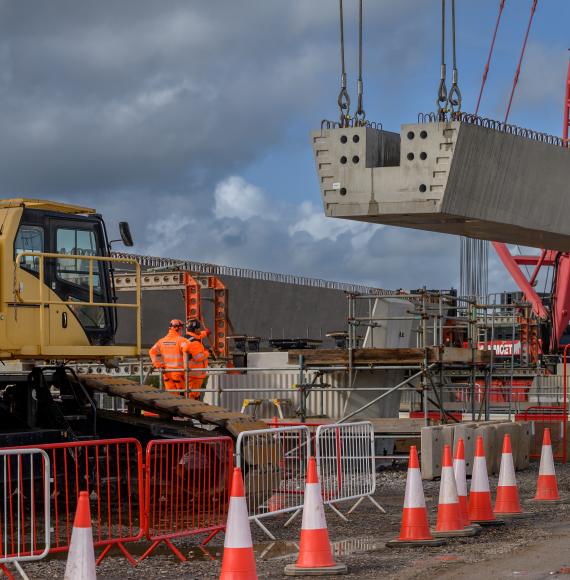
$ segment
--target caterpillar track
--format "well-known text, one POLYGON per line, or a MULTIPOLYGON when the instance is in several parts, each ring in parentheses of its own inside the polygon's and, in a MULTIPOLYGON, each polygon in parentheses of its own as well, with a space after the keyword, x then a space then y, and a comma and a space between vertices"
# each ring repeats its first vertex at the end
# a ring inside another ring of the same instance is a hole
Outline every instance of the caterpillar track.
POLYGON ((87 376, 81 376, 81 382, 89 392, 99 392, 115 397, 119 397, 128 401, 129 405, 140 410, 155 413, 172 418, 178 418, 193 419, 202 424, 216 426, 236 437, 243 431, 247 431, 268 428, 263 421, 256 420, 241 413, 234 412, 224 408, 194 400, 186 399, 150 386, 141 385, 127 378, 100 376, 95 377, 87 376))

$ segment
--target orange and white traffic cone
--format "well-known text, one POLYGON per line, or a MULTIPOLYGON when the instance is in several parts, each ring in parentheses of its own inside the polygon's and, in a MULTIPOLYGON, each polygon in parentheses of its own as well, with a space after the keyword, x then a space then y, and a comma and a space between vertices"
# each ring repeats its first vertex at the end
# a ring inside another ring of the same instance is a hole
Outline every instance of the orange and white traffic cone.
POLYGON ((475 535, 476 531, 474 528, 465 527, 464 520, 460 507, 459 502, 455 477, 453 469, 451 454, 451 449, 449 445, 445 445, 444 449, 440 485, 439 500, 436 527, 433 536, 438 537, 470 536, 475 535))
POLYGON ((472 523, 487 524, 503 523, 496 519, 492 509, 492 504, 484 448, 484 443, 483 439, 480 435, 476 440, 476 445, 468 507, 468 516, 472 523))
POLYGON ((241 469, 237 466, 233 472, 231 488, 231 493, 227 520, 221 573, 220 580, 257 580, 256 567, 247 506, 241 469))
POLYGON ((547 502, 554 502, 561 500, 558 489, 553 457, 550 430, 549 428, 545 428, 544 431, 540 463, 536 494, 532 501, 547 502))
POLYGON ((505 434, 503 444, 501 461, 494 513, 501 516, 520 517, 525 516, 522 511, 519 498, 512 452, 511 442, 509 434, 505 434))
POLYGON ((334 560, 328 533, 320 484, 318 478, 316 462, 315 457, 310 457, 308 461, 308 468, 305 487, 300 546, 297 562, 286 566, 284 571, 287 576, 317 575, 337 575, 347 573, 347 566, 334 560))
POLYGON ((439 546, 445 542, 441 539, 433 538, 429 528, 427 511, 425 501, 419 463, 416 446, 411 446, 409 459, 404 502, 402 521, 399 538, 390 541, 385 544, 389 547, 404 546, 439 546))
POLYGON ((464 526, 470 526, 471 522, 468 515, 467 486, 465 452, 463 439, 459 437, 454 456, 453 467, 456 483, 461 516, 462 516, 464 526))
POLYGON ((95 557, 91 521, 89 501, 89 495, 87 491, 82 491, 79 496, 65 571, 64 580, 95 580, 96 576, 95 557))

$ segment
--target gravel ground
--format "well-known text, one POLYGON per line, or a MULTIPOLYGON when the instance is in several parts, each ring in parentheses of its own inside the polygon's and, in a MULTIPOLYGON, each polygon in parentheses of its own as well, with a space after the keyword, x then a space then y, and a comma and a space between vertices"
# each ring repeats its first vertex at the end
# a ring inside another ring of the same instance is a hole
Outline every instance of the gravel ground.
MULTIPOLYGON (((424 578, 428 577, 463 578, 501 578, 521 574, 528 578, 562 577, 570 571, 570 550, 560 548, 559 543, 570 547, 570 502, 547 506, 524 502, 524 509, 532 514, 530 518, 484 529, 478 537, 449 539, 443 547, 386 549, 385 542, 398 536, 406 475, 404 471, 386 471, 378 474, 375 499, 386 508, 387 514, 382 514, 368 501, 363 502, 349 517, 349 522, 344 522, 327 508, 329 532, 339 559, 349 566, 348 578, 424 578)), ((196 548, 196 539, 175 542, 190 559, 182 564, 163 548, 134 568, 123 558, 113 553, 98 568, 98 578, 103 579, 140 579, 168 577, 186 579, 217 578, 220 570, 223 539, 222 534, 211 542, 203 552, 196 548)), ((265 521, 279 541, 271 542, 256 525, 252 527, 259 578, 281 578, 283 567, 294 560, 300 525, 300 518, 288 528, 283 528, 286 517, 276 517, 265 521)), ((49 558, 41 562, 26 564, 25 569, 31 579, 64 577, 65 560, 49 558)), ((535 462, 530 469, 517 474, 522 501, 534 495, 538 467, 535 462)), ((439 485, 437 481, 423 483, 431 521, 435 522, 439 485)), ((570 466, 557 466, 560 494, 570 493, 570 466)), ((135 553, 141 554, 145 546, 135 546, 135 553)), ((496 486, 497 478, 491 477, 491 487, 496 486)))

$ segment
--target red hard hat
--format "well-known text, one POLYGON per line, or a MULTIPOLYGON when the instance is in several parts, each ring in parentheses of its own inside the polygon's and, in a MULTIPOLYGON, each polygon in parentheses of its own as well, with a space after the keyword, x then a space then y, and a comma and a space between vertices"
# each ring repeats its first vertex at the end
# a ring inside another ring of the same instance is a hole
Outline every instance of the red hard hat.
POLYGON ((182 327, 184 324, 181 320, 177 319, 174 319, 170 321, 169 327, 182 327))

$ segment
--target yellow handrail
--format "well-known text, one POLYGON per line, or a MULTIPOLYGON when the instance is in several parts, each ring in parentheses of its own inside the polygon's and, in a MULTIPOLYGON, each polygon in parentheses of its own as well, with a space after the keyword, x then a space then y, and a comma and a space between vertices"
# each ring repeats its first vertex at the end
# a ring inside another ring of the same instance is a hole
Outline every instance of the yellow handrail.
POLYGON ((45 346, 44 307, 54 305, 73 307, 82 306, 91 306, 115 308, 136 308, 136 348, 139 355, 142 350, 142 323, 141 300, 141 268, 136 259, 68 254, 63 254, 40 252, 24 251, 17 254, 15 262, 14 283, 14 290, 20 304, 35 305, 40 307, 39 325, 40 329, 40 347, 45 346), (89 260, 88 274, 89 278, 89 301, 67 300, 44 300, 45 272, 45 258, 54 259, 89 260), (128 264, 134 266, 136 283, 135 290, 135 304, 130 304, 107 303, 94 301, 94 286, 93 282, 94 272, 93 262, 102 262, 128 264), (27 256, 39 258, 39 301, 26 300, 21 296, 20 291, 16 283, 18 271, 22 270, 21 259, 27 256))

